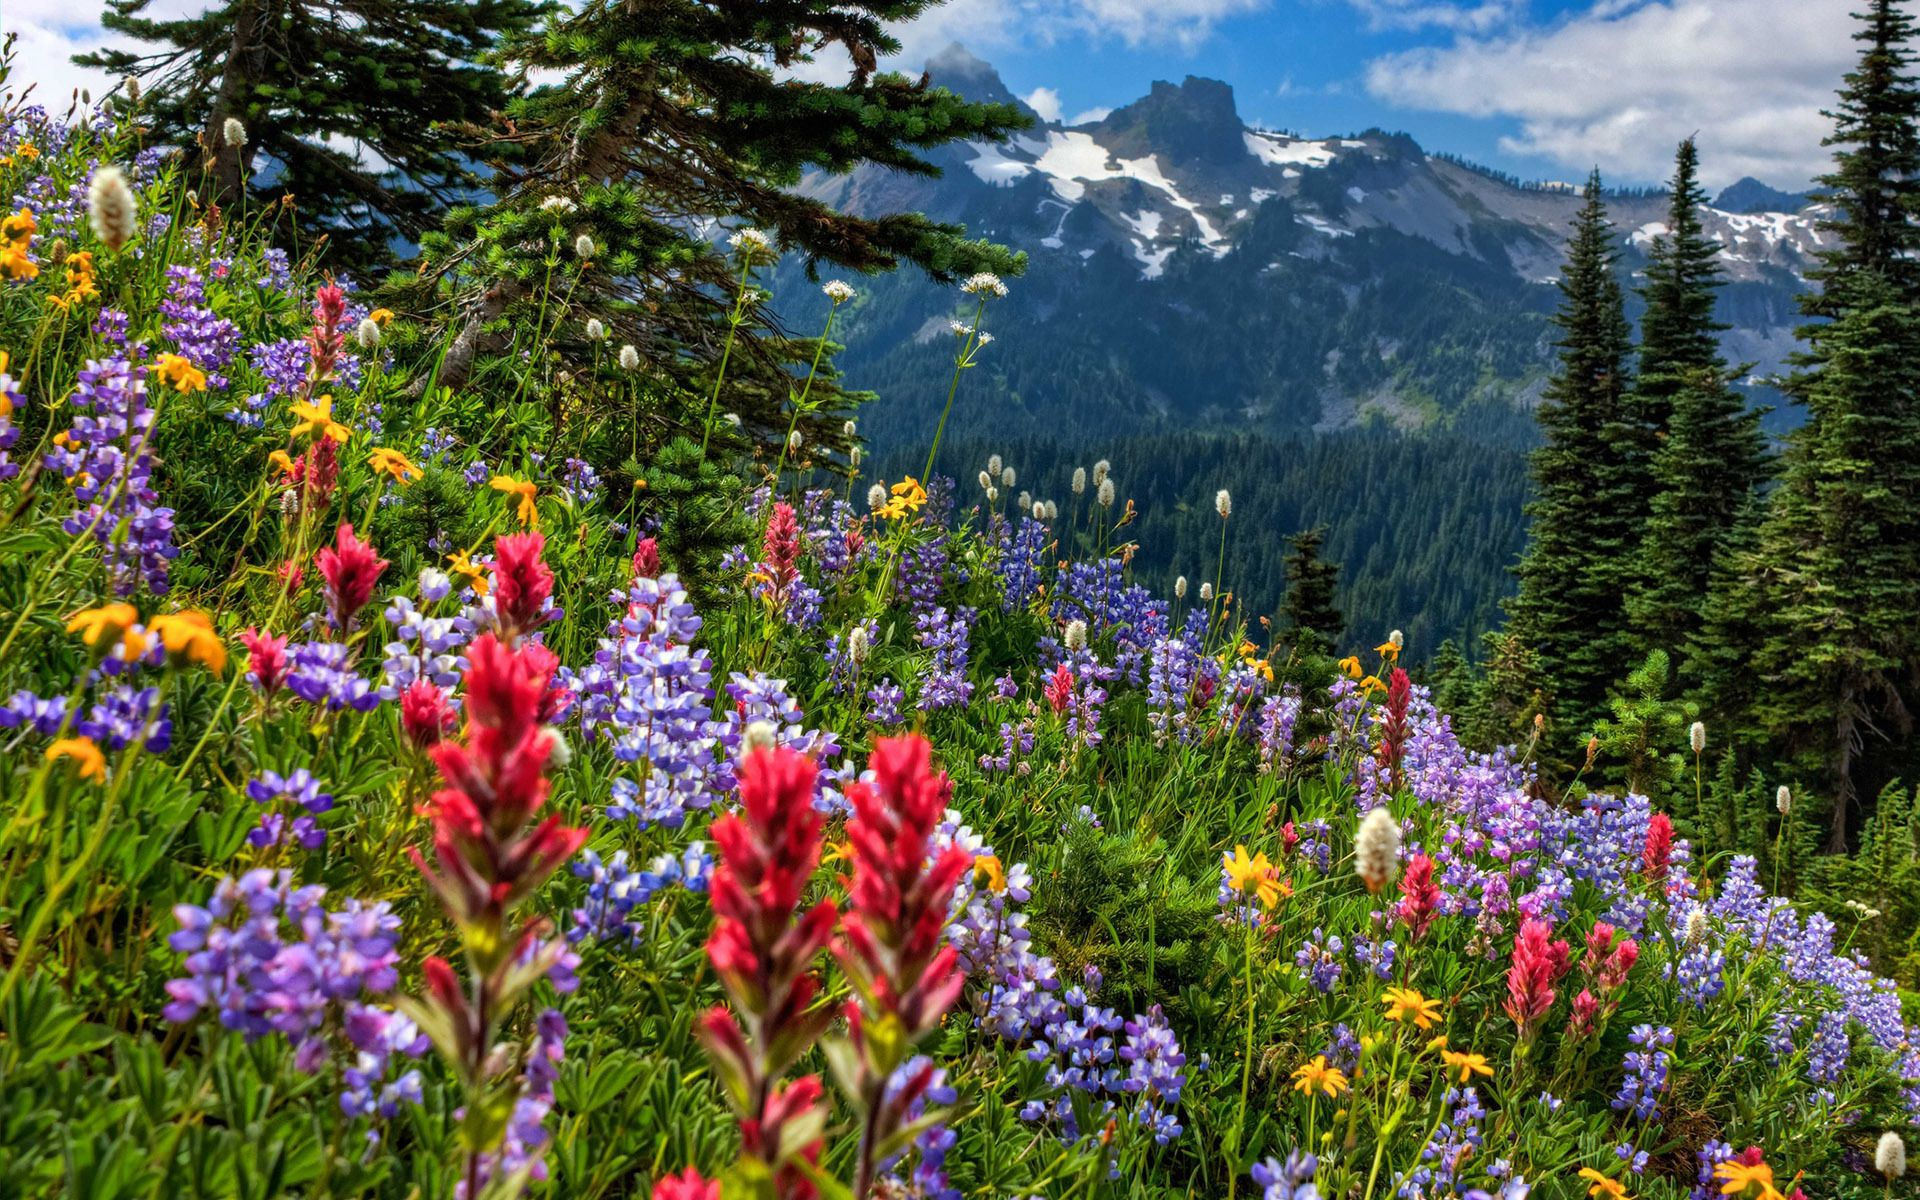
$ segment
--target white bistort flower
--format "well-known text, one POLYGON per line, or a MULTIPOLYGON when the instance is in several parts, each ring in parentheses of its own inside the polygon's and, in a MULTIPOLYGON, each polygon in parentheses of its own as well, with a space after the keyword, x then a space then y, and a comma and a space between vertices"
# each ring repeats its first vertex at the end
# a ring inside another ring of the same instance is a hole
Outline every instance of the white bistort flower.
POLYGON ((593 240, 588 234, 581 234, 574 240, 574 249, 576 256, 582 259, 589 259, 594 255, 596 248, 593 240))
POLYGON ((134 238, 136 223, 136 200, 124 174, 119 167, 109 164, 95 170, 89 183, 88 198, 90 224, 96 236, 112 251, 118 251, 134 238))
POLYGON ((1088 641, 1088 627, 1085 621, 1081 619, 1073 619, 1066 624, 1064 635, 1064 642, 1067 649, 1076 652, 1085 649, 1088 641))
POLYGON ((1216 511, 1223 520, 1231 517, 1232 503, 1229 490, 1224 488, 1217 491, 1215 502, 1216 511))
POLYGON ((1383 804, 1369 811, 1361 823, 1355 839, 1355 871, 1368 887, 1371 893, 1378 894, 1394 879, 1398 872, 1401 843, 1401 830, 1398 822, 1383 804))
POLYGON ((577 204, 571 198, 558 194, 545 197, 541 202, 540 207, 543 212, 559 214, 568 214, 577 210, 577 204))
POLYGON ((853 298, 856 290, 843 280, 832 280, 823 285, 822 292, 836 305, 843 303, 853 298))
POLYGON ((1704 751, 1706 744, 1706 728, 1703 722, 1695 721, 1691 726, 1689 733, 1689 740, 1692 751, 1697 755, 1704 751))
POLYGON ((1086 468, 1082 467, 1076 467, 1072 477, 1071 490, 1074 495, 1079 496, 1085 493, 1088 478, 1086 468))
POLYGON ((1874 1162, 1876 1171, 1889 1181, 1905 1176, 1906 1170, 1906 1149, 1904 1141, 1898 1133, 1890 1130, 1883 1133, 1877 1145, 1874 1162))
POLYGON ((867 496, 867 501, 871 510, 878 511, 887 503, 888 497, 887 489, 883 484, 875 483, 869 489, 867 496))
POLYGON ((248 135, 244 124, 238 119, 234 117, 229 117, 224 120, 222 135, 226 145, 236 148, 244 147, 248 140, 248 135))
POLYGON ((619 365, 624 369, 630 371, 637 370, 640 364, 640 357, 636 347, 631 344, 627 344, 622 346, 618 356, 619 365))
POLYGON ((382 332, 377 321, 370 316, 362 319, 356 328, 355 336, 357 344, 361 349, 369 351, 377 350, 381 342, 382 332))
POLYGON ((728 239, 730 244, 743 258, 754 259, 772 255, 772 242, 766 233, 756 228, 743 228, 735 233, 728 239))
POLYGON ((585 336, 591 341, 603 341, 607 336, 607 331, 603 322, 598 318, 589 318, 585 326, 585 336))
POLYGON ((1115 502, 1116 493, 1113 481, 1109 478, 1100 481, 1096 495, 1097 502, 1104 508, 1111 508, 1115 502))
POLYGON ((962 283, 961 290, 967 294, 986 297, 1001 298, 1007 296, 1007 288, 997 275, 989 272, 980 272, 971 276, 962 283))

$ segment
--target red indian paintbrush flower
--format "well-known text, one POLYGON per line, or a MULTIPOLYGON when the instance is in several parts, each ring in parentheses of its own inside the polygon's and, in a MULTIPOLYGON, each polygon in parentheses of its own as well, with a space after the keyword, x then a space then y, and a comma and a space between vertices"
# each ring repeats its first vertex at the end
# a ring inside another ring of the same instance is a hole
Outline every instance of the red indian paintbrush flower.
POLYGON ((695 1168, 687 1167, 680 1176, 668 1175, 657 1181, 651 1193, 651 1200, 721 1200, 721 1185, 719 1181, 709 1181, 703 1178, 695 1168))
POLYGON ((316 565, 325 583, 329 621, 335 629, 345 630, 354 616, 370 601, 379 576, 390 563, 377 555, 370 543, 356 537, 351 524, 343 523, 337 528, 335 546, 321 549, 316 556, 316 565))
POLYGON ((536 531, 501 536, 495 539, 492 591, 498 623, 503 637, 511 640, 538 627, 545 620, 543 609, 552 593, 554 579, 552 571, 543 563, 544 535, 536 531))
POLYGON ((249 654, 249 671, 261 692, 268 696, 274 695, 284 684, 289 666, 286 649, 289 640, 250 627, 239 635, 249 654))
POLYGON ((1671 855, 1673 828, 1671 819, 1666 813, 1654 813, 1650 820, 1643 854, 1644 872, 1649 880, 1659 881, 1664 879, 1667 873, 1671 855))
POLYGON ((661 563, 656 538, 649 537, 639 540, 632 558, 632 568, 636 578, 658 578, 661 572, 661 563))
POLYGON ((739 1118, 744 1154, 771 1170, 780 1200, 806 1200, 815 1190, 795 1158, 816 1159, 826 1118, 818 1079, 810 1075, 780 1086, 782 1073, 815 1043, 832 1018, 831 1010, 812 1005, 819 987, 811 971, 838 918, 834 902, 824 899, 799 914, 803 892, 819 861, 824 818, 811 805, 817 768, 801 754, 779 747, 750 751, 740 766, 741 809, 716 820, 709 829, 718 855, 709 888, 715 923, 707 943, 708 958, 733 1006, 711 1008, 696 1024, 695 1033, 706 1047, 739 1118))
POLYGON ((1438 912, 1441 890, 1433 881, 1434 863, 1430 856, 1424 853, 1417 853, 1409 860, 1399 884, 1402 896, 1395 914, 1409 926, 1412 940, 1416 942, 1423 936, 1438 912))
POLYGON ((428 749, 442 741, 456 726, 456 714, 446 693, 428 679, 420 678, 413 681, 402 693, 400 699, 400 719, 403 733, 411 744, 421 750, 428 749))
POLYGON ((446 784, 430 801, 437 869, 429 867, 416 849, 412 854, 457 922, 499 922, 508 908, 522 900, 580 847, 589 830, 565 827, 559 815, 550 815, 531 830, 527 827, 546 800, 550 785, 545 775, 552 739, 538 718, 552 672, 533 655, 508 648, 489 634, 471 644, 465 681, 468 724, 466 744, 442 741, 431 752, 446 784))
POLYGON ((797 575, 797 561, 799 553, 799 532, 795 511, 786 501, 775 501, 763 540, 763 552, 761 568, 768 579, 774 599, 784 598, 797 575))
POLYGON ((314 440, 301 459, 307 508, 316 511, 325 510, 337 484, 339 470, 338 445, 332 438, 322 437, 314 440))
POLYGON ((1409 714, 1411 698, 1411 681, 1405 670, 1397 667, 1391 672, 1381 739, 1377 753, 1379 762, 1391 772, 1393 786, 1398 787, 1402 760, 1411 729, 1409 714))
POLYGON ((1062 661, 1056 668, 1044 690, 1045 697, 1056 714, 1065 712, 1073 700, 1074 677, 1069 665, 1062 661))
POLYGON ((931 838, 953 794, 949 776, 932 768, 930 744, 921 736, 879 739, 869 760, 874 780, 845 788, 854 813, 846 828, 854 865, 843 937, 833 950, 853 984, 856 998, 846 1006, 854 1060, 841 1079, 866 1116, 853 1194, 867 1196, 878 1168, 877 1148, 888 1142, 932 1083, 932 1067, 888 1087, 915 1042, 939 1023, 965 984, 955 949, 945 941, 947 918, 956 885, 974 863, 970 853, 951 845, 934 854, 931 838))
POLYGON ((1522 1039, 1530 1034, 1535 1024, 1551 1009, 1555 996, 1554 985, 1567 969, 1570 961, 1570 946, 1565 940, 1551 940, 1551 928, 1546 922, 1528 918, 1515 938, 1513 956, 1508 975, 1508 996, 1504 1009, 1520 1028, 1522 1039))

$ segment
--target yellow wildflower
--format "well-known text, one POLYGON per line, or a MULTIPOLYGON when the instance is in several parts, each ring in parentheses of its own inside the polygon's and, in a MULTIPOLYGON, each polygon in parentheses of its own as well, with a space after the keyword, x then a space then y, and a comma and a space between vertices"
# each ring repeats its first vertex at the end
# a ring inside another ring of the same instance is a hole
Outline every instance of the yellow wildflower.
POLYGON ((1400 651, 1399 647, 1390 641, 1382 643, 1375 648, 1375 652, 1382 656, 1390 658, 1396 657, 1400 651))
POLYGON ((1223 867, 1230 887, 1236 891, 1256 895, 1263 909, 1270 910, 1278 903, 1282 893, 1276 869, 1263 851, 1250 858, 1245 845, 1237 845, 1233 854, 1223 854, 1223 867))
POLYGON ((1491 1076, 1493 1071, 1484 1056, 1476 1053, 1463 1053, 1447 1050, 1442 1052, 1442 1058, 1450 1069, 1457 1069, 1460 1073, 1460 1082, 1464 1084, 1470 1081, 1474 1074, 1491 1076))
POLYGON ((285 450, 275 450, 268 455, 269 465, 277 468, 286 476, 290 478, 295 474, 295 463, 285 450))
POLYGON ((1368 675, 1360 681, 1361 690, 1368 693, 1380 693, 1388 690, 1384 682, 1374 675, 1368 675))
POLYGON ((485 567, 471 562, 468 552, 461 551, 449 556, 449 571, 464 578, 473 589, 478 596, 484 597, 490 591, 490 585, 485 567))
POLYGON ((1387 1009, 1387 1019, 1404 1024, 1409 1022, 1422 1030, 1431 1029, 1439 1020, 1439 1001, 1426 998, 1417 990, 1404 988, 1388 988, 1383 997, 1383 1003, 1387 1009))
POLYGON ((68 256, 65 262, 68 289, 64 294, 48 296, 48 303, 64 311, 74 305, 99 297, 92 251, 78 251, 68 256))
POLYGON ((1007 885, 1004 867, 1000 859, 994 855, 980 855, 975 858, 973 867, 975 876, 985 884, 992 893, 999 894, 1005 892, 1007 885))
POLYGON ((1311 1096, 1316 1090, 1321 1092, 1333 1099, 1349 1089, 1347 1076, 1336 1066, 1329 1064, 1327 1057, 1323 1054, 1297 1068, 1292 1074, 1294 1090, 1311 1096))
POLYGON ((1782 1200, 1782 1194, 1775 1185, 1773 1169, 1763 1161, 1755 1164, 1748 1164, 1734 1159, 1715 1165, 1715 1178, 1722 1182, 1721 1194, 1727 1196, 1742 1196, 1749 1187, 1759 1187, 1754 1200, 1782 1200))
POLYGON ((1590 1181, 1592 1185, 1588 1190, 1588 1197, 1606 1196, 1613 1200, 1629 1200, 1624 1184, 1608 1178, 1593 1168, 1581 1168, 1577 1174, 1580 1179, 1590 1181))
POLYGON ((203 392, 207 390, 207 376, 183 356, 171 353, 162 353, 155 364, 149 368, 165 382, 173 386, 176 391, 182 394, 193 391, 203 392))
POLYGON ((82 642, 98 651, 121 639, 128 629, 138 622, 138 611, 130 604, 123 602, 114 602, 76 613, 67 621, 67 632, 81 633, 82 642))
POLYGON ((368 315, 368 319, 372 320, 377 326, 385 327, 394 317, 392 310, 383 307, 372 310, 368 315))
POLYGON ((290 436, 297 437, 307 433, 330 438, 335 441, 344 443, 350 437, 350 430, 333 419, 332 413, 333 399, 330 394, 321 396, 316 402, 297 401, 291 405, 290 413, 299 419, 290 432, 290 436))
POLYGON ((890 519, 901 519, 922 508, 927 500, 927 493, 917 480, 910 476, 890 488, 891 498, 878 511, 882 517, 890 519))
POLYGON ((30 256, 32 242, 37 229, 37 222, 31 209, 23 207, 13 214, 0 220, 0 276, 15 280, 31 280, 38 276, 39 268, 30 256))
POLYGON ((413 464, 401 452, 385 448, 374 448, 367 461, 370 467, 378 474, 388 475, 401 484, 405 484, 421 475, 420 469, 413 464))
POLYGON ((537 492, 536 485, 529 481, 521 481, 505 475, 496 475, 490 481, 490 488, 518 497, 516 516, 519 521, 530 528, 538 528, 538 510, 535 500, 537 492))
POLYGON ((99 782, 104 781, 106 773, 105 759, 98 746, 89 738, 82 736, 62 738, 50 744, 43 753, 47 762, 57 762, 63 759, 71 760, 75 763, 78 774, 83 778, 99 782))
POLYGON ((149 624, 150 630, 158 635, 170 656, 201 664, 217 675, 223 673, 227 660, 227 649, 213 629, 210 620, 204 612, 183 611, 154 617, 149 624))
POLYGON ((1361 678, 1364 672, 1357 656, 1349 656, 1340 660, 1337 665, 1340 670, 1350 678, 1357 680, 1361 678))

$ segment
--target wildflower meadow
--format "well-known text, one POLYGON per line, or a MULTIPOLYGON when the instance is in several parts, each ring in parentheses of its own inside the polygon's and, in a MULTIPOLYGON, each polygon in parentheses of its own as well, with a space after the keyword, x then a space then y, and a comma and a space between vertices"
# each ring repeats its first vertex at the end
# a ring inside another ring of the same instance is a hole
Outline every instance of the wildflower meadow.
MULTIPOLYGON (((960 274, 938 319, 953 361, 922 465, 876 475, 827 367, 801 359, 762 443, 744 437, 730 340, 672 431, 636 347, 586 300, 603 252, 600 199, 558 189, 515 229, 546 265, 526 286, 541 316, 455 387, 448 343, 379 280, 355 278, 279 204, 211 203, 198 161, 145 143, 136 102, 55 111, 0 102, 0 1196, 85 1198, 512 1197, 1345 1200, 1916 1196, 1905 1153, 1920 1121, 1920 1011, 1851 944, 1859 923, 1778 896, 1777 859, 1697 848, 1671 801, 1543 770, 1534 742, 1470 751, 1391 628, 1345 659, 1294 653, 1235 602, 1235 546, 1251 538, 1226 491, 1190 498, 1214 520, 1213 573, 1158 593, 1134 579, 1128 482, 1092 454, 1058 495, 1023 494, 1018 461, 936 472, 949 413, 996 400, 977 380, 1014 277, 960 274)), ((749 226, 720 241, 731 333, 767 297, 783 247, 749 226)), ((860 278, 792 282, 818 298, 823 346, 863 295, 860 278)), ((1681 755, 1680 795, 1713 770, 1717 731, 1699 724, 1681 755)))

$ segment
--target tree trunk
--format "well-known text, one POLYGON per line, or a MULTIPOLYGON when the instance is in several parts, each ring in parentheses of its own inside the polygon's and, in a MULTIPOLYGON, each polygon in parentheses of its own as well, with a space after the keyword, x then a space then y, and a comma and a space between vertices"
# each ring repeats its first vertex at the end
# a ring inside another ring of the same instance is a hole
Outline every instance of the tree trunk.
POLYGON ((251 93, 263 64, 262 29, 269 25, 271 0, 239 0, 235 10, 230 44, 223 63, 221 83, 208 113, 201 137, 207 170, 208 202, 231 208, 242 196, 244 147, 227 143, 225 124, 229 117, 242 119, 246 97, 251 93))

